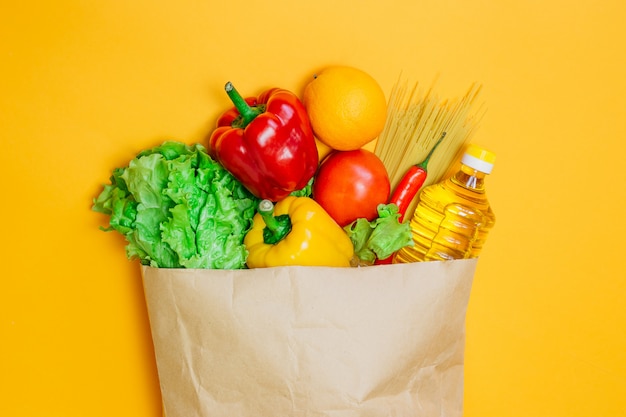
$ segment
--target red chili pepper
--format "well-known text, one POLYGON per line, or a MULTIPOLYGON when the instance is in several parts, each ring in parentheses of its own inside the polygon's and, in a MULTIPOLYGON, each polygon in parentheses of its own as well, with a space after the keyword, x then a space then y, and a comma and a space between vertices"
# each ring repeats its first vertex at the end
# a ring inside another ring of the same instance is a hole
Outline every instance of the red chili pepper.
POLYGON ((446 134, 444 131, 440 138, 430 151, 424 160, 420 163, 410 167, 400 181, 390 199, 390 203, 394 203, 398 206, 400 216, 399 221, 402 222, 408 208, 427 178, 427 165, 432 155, 438 146, 443 140, 446 134))
MULTIPOLYGON (((435 150, 447 134, 443 131, 442 135, 426 157, 421 163, 411 166, 404 175, 390 198, 389 202, 394 203, 398 206, 400 215, 398 221, 402 222, 409 206, 426 180, 427 174, 427 166, 430 159, 435 150)), ((392 264, 394 254, 384 259, 376 259, 374 263, 376 265, 392 264)))
POLYGON ((393 253, 392 255, 391 255, 384 259, 378 259, 378 258, 375 260, 374 265, 379 265, 392 264, 393 262, 392 263, 394 255, 393 253))
POLYGON ((316 172, 318 164, 318 152, 308 116, 304 107, 296 95, 289 91, 278 88, 269 89, 256 98, 252 97, 244 99, 235 89, 229 81, 224 87, 234 106, 219 117, 216 128, 212 133, 209 140, 209 153, 257 197, 275 202, 281 200, 292 192, 304 188, 316 172))

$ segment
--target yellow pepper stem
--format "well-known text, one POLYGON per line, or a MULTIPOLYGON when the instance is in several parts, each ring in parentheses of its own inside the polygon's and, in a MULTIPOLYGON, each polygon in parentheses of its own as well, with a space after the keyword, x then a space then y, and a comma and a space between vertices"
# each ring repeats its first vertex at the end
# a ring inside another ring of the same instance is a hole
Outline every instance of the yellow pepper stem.
POLYGON ((277 216, 273 216, 274 210, 274 205, 270 200, 264 199, 259 203, 258 210, 266 226, 263 231, 263 239, 265 244, 275 244, 281 241, 291 231, 292 225, 290 217, 286 214, 277 216))

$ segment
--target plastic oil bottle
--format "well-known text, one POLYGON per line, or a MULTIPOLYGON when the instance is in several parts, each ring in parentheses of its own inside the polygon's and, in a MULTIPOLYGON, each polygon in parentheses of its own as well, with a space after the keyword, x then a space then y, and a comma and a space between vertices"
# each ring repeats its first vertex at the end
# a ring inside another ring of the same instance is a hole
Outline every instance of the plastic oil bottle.
POLYGON ((462 157, 460 169, 455 174, 441 182, 426 187, 419 193, 419 202, 410 221, 414 245, 403 248, 395 254, 393 262, 398 263, 473 258, 478 256, 490 230, 495 225, 495 218, 488 201, 485 190, 485 176, 491 173, 495 160, 495 154, 472 143, 462 157))

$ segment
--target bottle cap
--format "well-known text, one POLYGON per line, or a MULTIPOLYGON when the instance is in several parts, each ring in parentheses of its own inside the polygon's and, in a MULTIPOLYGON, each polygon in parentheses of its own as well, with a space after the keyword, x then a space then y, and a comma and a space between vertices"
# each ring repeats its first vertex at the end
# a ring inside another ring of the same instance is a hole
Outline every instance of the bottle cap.
POLYGON ((495 154, 481 147, 474 144, 470 144, 463 155, 461 162, 466 165, 478 171, 488 174, 492 171, 495 160, 495 154))

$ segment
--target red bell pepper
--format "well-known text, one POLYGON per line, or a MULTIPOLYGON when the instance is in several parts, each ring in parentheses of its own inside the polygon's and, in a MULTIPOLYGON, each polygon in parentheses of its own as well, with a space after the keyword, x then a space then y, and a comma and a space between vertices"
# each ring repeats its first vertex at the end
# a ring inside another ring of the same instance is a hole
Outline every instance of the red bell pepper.
POLYGON ((252 193, 262 199, 268 199, 274 202, 281 200, 294 191, 304 188, 316 172, 318 164, 318 152, 309 119, 304 106, 295 94, 284 89, 274 88, 267 90, 256 98, 252 97, 244 99, 235 89, 229 81, 225 88, 234 106, 219 117, 216 128, 212 133, 209 140, 209 154, 218 161, 252 193))

